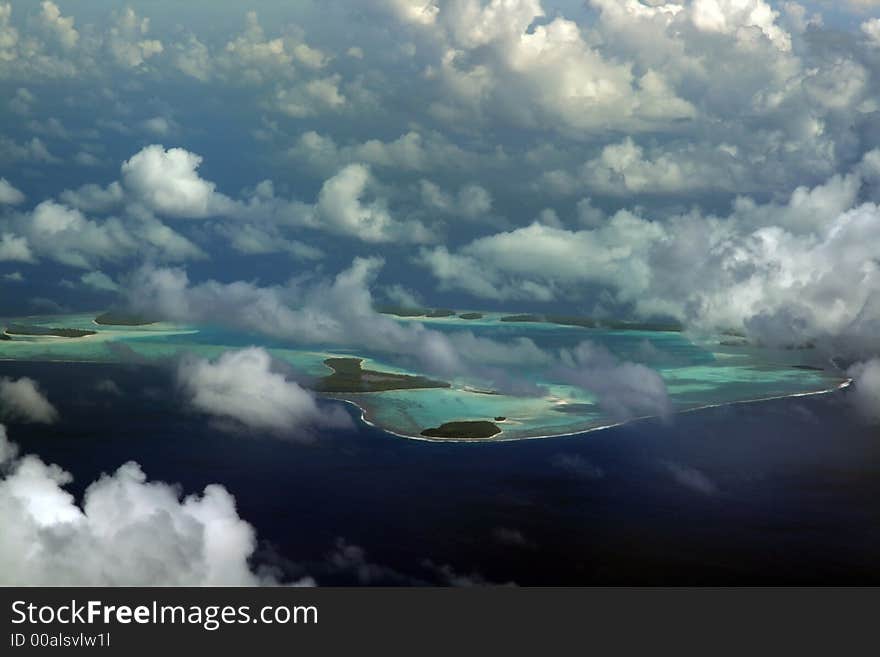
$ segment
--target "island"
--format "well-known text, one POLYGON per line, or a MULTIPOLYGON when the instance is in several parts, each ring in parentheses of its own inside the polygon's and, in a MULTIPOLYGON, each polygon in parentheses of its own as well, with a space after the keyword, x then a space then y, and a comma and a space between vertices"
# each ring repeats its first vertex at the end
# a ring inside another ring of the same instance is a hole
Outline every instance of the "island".
POLYGON ((380 313, 404 318, 419 317, 424 317, 428 311, 424 308, 397 306, 380 306, 375 309, 380 313))
POLYGON ((451 317, 456 315, 456 311, 449 309, 435 309, 428 313, 427 316, 429 318, 444 318, 451 317))
POLYGON ((12 336, 47 337, 80 338, 96 334, 98 332, 89 330, 68 328, 51 328, 36 326, 14 325, 8 325, 4 332, 8 339, 12 336))
POLYGON ((383 391, 440 388, 451 388, 450 384, 443 381, 433 380, 427 377, 363 369, 361 358, 347 357, 327 358, 323 363, 332 369, 333 373, 317 380, 314 385, 316 392, 333 393, 378 392, 383 391))
POLYGON ((483 314, 478 312, 469 312, 465 313, 459 314, 459 318, 466 320, 478 320, 483 318, 483 314))
POLYGON ((542 322, 544 321, 542 317, 537 315, 531 314, 520 314, 516 315, 502 316, 499 321, 506 322, 542 322))
POLYGON ((129 313, 118 311, 108 311, 96 317, 94 321, 97 325, 120 326, 142 326, 156 323, 157 320, 153 319, 134 313, 129 313))
POLYGON ((441 424, 440 427, 424 429, 420 434, 426 437, 450 439, 486 439, 491 438, 500 433, 501 429, 493 423, 488 421, 455 421, 441 424))

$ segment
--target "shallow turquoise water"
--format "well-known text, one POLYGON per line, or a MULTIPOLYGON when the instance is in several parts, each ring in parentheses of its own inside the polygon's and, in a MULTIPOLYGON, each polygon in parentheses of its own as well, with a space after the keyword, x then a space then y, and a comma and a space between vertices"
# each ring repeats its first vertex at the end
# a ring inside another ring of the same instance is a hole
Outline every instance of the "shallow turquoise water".
MULTIPOLYGON (((500 315, 477 320, 443 319, 421 320, 435 329, 449 333, 466 330, 476 335, 502 341, 527 338, 544 350, 555 352, 587 340, 603 345, 620 359, 641 362, 657 370, 665 381, 675 409, 681 411, 699 407, 800 394, 832 389, 844 381, 840 372, 797 369, 795 365, 823 366, 810 351, 776 351, 746 347, 724 347, 717 336, 698 340, 675 332, 611 331, 537 323, 499 322, 500 315)), ((520 397, 476 392, 486 387, 481 381, 455 380, 451 389, 391 391, 379 393, 334 395, 358 404, 371 422, 396 433, 417 436, 423 429, 451 421, 503 418, 501 438, 519 438, 566 434, 614 424, 586 391, 548 378, 546 368, 526 365, 511 368, 512 374, 546 388, 547 394, 541 397, 520 397)), ((330 371, 322 362, 331 355, 356 355, 367 358, 366 367, 419 374, 377 354, 325 347, 302 348, 285 341, 236 332, 213 326, 188 326, 163 323, 142 327, 106 327, 93 324, 94 313, 61 316, 17 318, 8 322, 54 327, 83 328, 97 331, 96 335, 76 339, 45 337, 0 341, 0 359, 32 361, 77 361, 118 362, 138 357, 157 361, 187 352, 211 358, 230 348, 259 345, 308 376, 322 376, 330 371)))

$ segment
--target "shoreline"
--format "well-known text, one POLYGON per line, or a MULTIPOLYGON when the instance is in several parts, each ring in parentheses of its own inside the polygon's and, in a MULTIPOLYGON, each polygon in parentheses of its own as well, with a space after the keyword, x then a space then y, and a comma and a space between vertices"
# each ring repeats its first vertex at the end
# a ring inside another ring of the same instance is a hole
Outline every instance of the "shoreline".
MULTIPOLYGON (((367 411, 354 400, 325 396, 324 398, 352 405, 359 410, 359 419, 367 425, 399 438, 432 443, 477 444, 504 443, 557 438, 568 438, 618 427, 645 420, 660 418, 656 415, 647 415, 571 432, 531 436, 504 436, 504 431, 490 438, 474 439, 438 438, 406 434, 384 427, 368 417, 367 411)), ((688 408, 673 412, 672 416, 733 405, 751 404, 784 399, 815 396, 834 393, 845 389, 851 386, 853 379, 849 378, 836 386, 818 391, 811 391, 766 397, 709 404, 688 408)))
MULTIPOLYGON (((370 417, 368 411, 356 401, 337 396, 341 393, 328 393, 314 392, 318 397, 351 405, 358 409, 360 419, 365 424, 399 438, 432 443, 474 444, 503 443, 531 440, 572 437, 623 426, 631 423, 661 417, 657 415, 647 415, 575 430, 546 434, 519 436, 506 434, 504 427, 500 426, 501 432, 490 438, 463 439, 459 438, 442 438, 408 434, 383 426, 370 417)), ((757 403, 783 399, 813 396, 832 393, 848 388, 854 379, 848 378, 833 387, 818 390, 706 404, 674 411, 672 415, 684 414, 726 406, 757 403)), ((27 362, 69 363, 103 365, 119 365, 119 361, 109 361, 87 358, 79 359, 63 358, 59 359, 44 358, 27 362)), ((22 359, 0 356, 0 362, 22 362, 22 359)), ((78 340, 83 338, 63 338, 59 336, 50 336, 61 339, 78 340)), ((357 393, 358 394, 378 394, 382 391, 357 393)))

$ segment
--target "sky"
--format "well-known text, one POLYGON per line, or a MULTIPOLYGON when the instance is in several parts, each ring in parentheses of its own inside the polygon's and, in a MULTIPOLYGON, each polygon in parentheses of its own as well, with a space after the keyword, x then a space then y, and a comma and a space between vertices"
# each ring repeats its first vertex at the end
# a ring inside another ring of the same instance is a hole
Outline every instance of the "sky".
POLYGON ((361 258, 377 263, 366 284, 375 304, 557 312, 605 317, 675 319, 692 328, 735 328, 767 341, 819 339, 868 351, 877 319, 875 246, 880 165, 877 80, 880 51, 880 13, 876 2, 807 3, 742 0, 541 2, 537 0, 378 0, 366 2, 69 2, 0 2, 0 285, 4 315, 99 308, 129 303, 144 267, 186 275, 188 281, 246 282, 261 290, 302 280, 329 281, 361 258))

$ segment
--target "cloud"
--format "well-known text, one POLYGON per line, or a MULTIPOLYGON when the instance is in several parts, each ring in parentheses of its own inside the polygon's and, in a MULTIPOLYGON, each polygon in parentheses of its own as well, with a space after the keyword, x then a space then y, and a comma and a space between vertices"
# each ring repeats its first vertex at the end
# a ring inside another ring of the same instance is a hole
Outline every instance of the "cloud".
POLYGON ((99 291, 115 292, 119 290, 119 286, 113 279, 103 272, 99 271, 93 271, 83 274, 80 278, 81 282, 85 285, 99 291))
POLYGON ((707 496, 714 496, 718 494, 719 490, 715 482, 710 479, 705 473, 696 468, 669 461, 664 461, 662 465, 672 477, 675 482, 682 486, 700 494, 707 496))
POLYGON ((650 272, 646 264, 633 256, 664 236, 662 224, 646 221, 627 212, 620 212, 600 228, 574 232, 536 222, 526 227, 479 238, 462 248, 459 253, 450 253, 445 246, 422 250, 420 263, 429 268, 443 286, 461 288, 477 296, 499 299, 533 299, 550 301, 572 286, 590 282, 641 288, 647 285, 650 272))
POLYGON ((425 242, 431 239, 431 233, 418 222, 397 222, 391 215, 388 209, 386 200, 379 196, 367 197, 372 184, 372 180, 369 168, 361 164, 353 164, 345 167, 324 183, 320 191, 315 209, 314 223, 333 232, 354 236, 366 242, 387 242, 393 240, 416 242, 425 242))
POLYGON ((40 389, 37 382, 27 377, 23 377, 16 380, 3 376, 0 380, 0 410, 7 417, 11 419, 26 422, 48 424, 54 423, 58 418, 58 412, 40 389))
POLYGON ((594 480, 604 478, 605 474, 603 469, 595 465, 582 456, 575 454, 560 453, 555 455, 551 459, 551 464, 556 467, 576 477, 590 480, 594 480))
POLYGON ((234 499, 222 485, 208 485, 201 495, 191 495, 182 499, 178 486, 148 480, 138 464, 130 461, 110 475, 103 475, 87 487, 80 505, 65 488, 74 478, 57 465, 47 464, 35 455, 18 456, 18 447, 7 438, 5 428, 0 427, 0 523, 5 529, 0 535, 0 583, 7 586, 36 585, 67 586, 252 586, 277 582, 252 570, 250 563, 257 542, 253 528, 238 516, 234 499))
POLYGON ((163 52, 164 48, 162 42, 156 39, 145 38, 150 28, 150 19, 139 17, 133 9, 129 7, 117 14, 115 22, 109 29, 106 42, 106 46, 113 61, 118 65, 124 68, 135 68, 144 65, 147 60, 163 52))
POLYGON ((492 532, 493 539, 504 546, 528 549, 533 549, 537 546, 525 536, 522 531, 505 527, 496 527, 492 532))
POLYGON ((33 255, 26 238, 9 233, 4 232, 0 234, 0 261, 10 261, 33 262, 33 255))
POLYGON ((539 349, 532 340, 521 338, 503 342, 477 336, 467 330, 448 335, 415 322, 403 324, 375 311, 370 287, 384 261, 376 258, 356 258, 351 266, 330 279, 291 281, 285 286, 261 287, 249 282, 222 283, 212 280, 192 285, 185 271, 180 269, 145 267, 137 271, 126 286, 126 296, 133 311, 174 321, 218 323, 261 334, 284 338, 300 344, 315 344, 364 349, 381 353, 405 366, 447 378, 462 377, 492 385, 515 394, 537 394, 540 390, 526 379, 506 376, 505 365, 546 365, 553 361, 552 356, 539 349))
POLYGON ((425 583, 413 579, 387 566, 371 562, 365 549, 357 545, 349 543, 345 539, 340 537, 335 542, 334 548, 327 558, 326 568, 333 576, 345 575, 352 578, 360 585, 366 586, 395 585, 425 585, 425 583))
POLYGON ((578 24, 561 16, 543 22, 546 12, 538 0, 494 1, 486 5, 476 0, 463 1, 434 7, 429 14, 403 3, 393 5, 400 18, 421 28, 438 44, 439 60, 427 69, 428 76, 442 82, 448 99, 438 100, 432 108, 435 115, 450 120, 480 120, 487 115, 521 127, 544 126, 570 134, 604 128, 644 129, 653 123, 689 119, 696 113, 694 106, 679 96, 659 71, 650 68, 637 77, 630 66, 613 61, 585 40, 578 24))
POLYGON ((871 360, 853 365, 848 371, 848 375, 853 379, 853 384, 847 391, 847 398, 854 406, 862 417, 873 423, 880 423, 880 359, 874 358, 871 360))
POLYGON ((94 269, 101 262, 120 262, 137 254, 149 255, 162 260, 176 261, 204 257, 204 252, 186 238, 166 226, 152 216, 125 218, 111 217, 101 220, 90 219, 79 210, 48 199, 37 205, 31 212, 12 216, 6 222, 20 234, 4 233, 0 241, 0 259, 31 261, 37 256, 46 257, 71 267, 94 269))
POLYGON ((432 182, 424 179, 420 181, 421 196, 425 206, 434 211, 438 211, 467 219, 487 218, 492 208, 492 196, 486 189, 476 184, 468 184, 461 187, 455 195, 449 194, 432 182))
POLYGON ((87 184, 75 190, 65 190, 60 195, 60 199, 68 205, 84 212, 108 212, 121 206, 125 199, 125 194, 121 185, 117 182, 113 182, 105 187, 94 184, 87 184))
POLYGON ((174 218, 201 218, 223 214, 229 209, 231 202, 228 198, 216 192, 214 184, 201 178, 197 170, 203 159, 199 156, 180 148, 173 148, 166 150, 163 146, 154 144, 146 147, 122 164, 122 180, 127 190, 150 209, 160 214, 174 218))
POLYGON ((45 1, 41 3, 41 21, 43 25, 61 45, 63 49, 68 50, 73 49, 78 43, 80 36, 74 25, 74 21, 73 17, 63 17, 56 3, 49 1, 45 1))
POLYGON ((564 350, 561 355, 562 365, 556 369, 556 375, 562 380, 582 388, 595 396, 597 404, 610 416, 619 422, 645 416, 658 416, 667 419, 672 412, 672 404, 664 381, 657 372, 643 365, 630 362, 620 362, 605 348, 585 340, 572 350, 564 350))
POLYGON ((385 288, 384 293, 390 302, 402 308, 410 308, 417 309, 423 307, 423 302, 417 293, 399 284, 395 284, 385 288))
POLYGON ((0 205, 14 205, 21 204, 25 199, 24 194, 13 186, 4 178, 0 178, 0 205))
POLYGON ((880 218, 877 204, 863 201, 861 196, 874 187, 873 156, 870 152, 847 175, 836 174, 813 188, 796 187, 785 201, 758 202, 747 196, 736 198, 727 216, 705 215, 697 210, 653 220, 623 209, 595 227, 577 231, 535 223, 527 227, 478 238, 453 253, 443 246, 423 250, 419 262, 432 272, 442 287, 460 289, 483 298, 544 300, 601 298, 607 314, 673 317, 698 330, 740 329, 767 343, 781 345, 817 340, 833 351, 855 355, 876 347, 875 328, 880 321, 874 230, 880 218))
POLYGON ((0 162, 13 163, 21 162, 35 164, 59 164, 63 161, 51 153, 44 141, 37 137, 33 137, 20 143, 5 136, 0 136, 0 162))
POLYGON ((320 407, 313 393, 273 369, 270 355, 262 348, 253 347, 241 350, 226 352, 213 361, 191 357, 182 359, 177 370, 178 383, 189 405, 194 409, 235 427, 303 440, 313 440, 319 430, 344 428, 352 425, 349 416, 338 405, 320 407))

